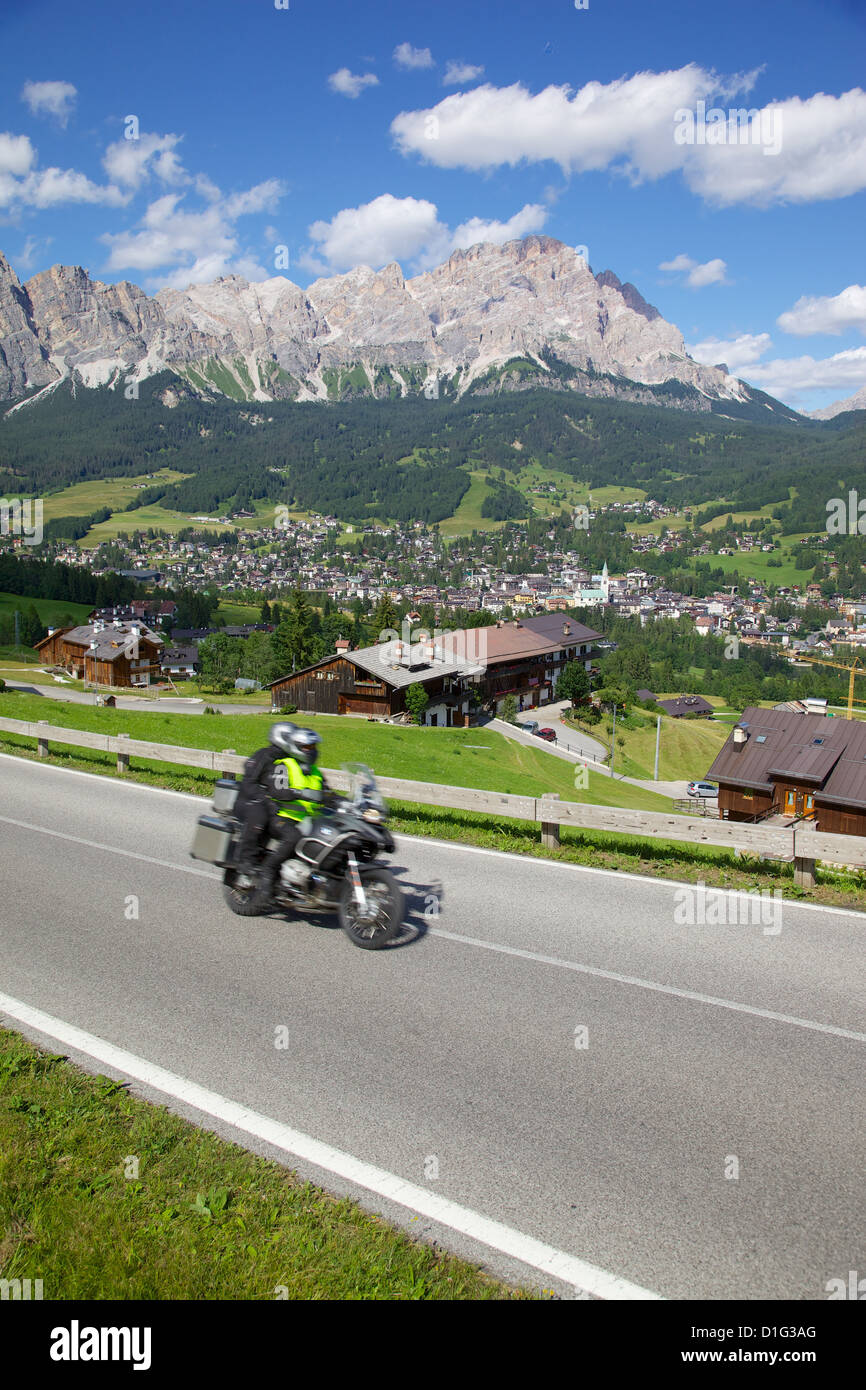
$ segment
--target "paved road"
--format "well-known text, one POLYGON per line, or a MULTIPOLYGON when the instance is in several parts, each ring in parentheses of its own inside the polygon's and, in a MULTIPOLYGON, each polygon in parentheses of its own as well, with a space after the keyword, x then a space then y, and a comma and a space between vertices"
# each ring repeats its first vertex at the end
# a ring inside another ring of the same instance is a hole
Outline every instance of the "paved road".
MULTIPOLYGON (((117 708, 139 711, 194 714, 201 714, 206 706, 219 709, 226 714, 269 713, 269 706, 234 703, 225 703, 202 699, 161 696, 157 698, 117 695, 115 699, 117 708)), ((95 692, 66 688, 61 682, 41 685, 4 677, 7 688, 42 696, 55 701, 91 705, 95 705, 95 692)))
MULTIPOLYGON (((407 944, 381 953, 360 952, 339 931, 296 920, 236 918, 223 906, 218 879, 186 857, 192 824, 203 803, 187 797, 2 757, 0 766, 0 991, 315 1138, 659 1295, 675 1299, 824 1298, 826 1280, 865 1266, 862 1180, 866 1113, 862 1080, 866 1043, 865 918, 785 902, 778 934, 753 925, 679 926, 676 885, 400 837, 395 862, 409 899, 407 944), (273 1046, 278 1026, 289 1027, 289 1049, 273 1046), (439 915, 426 917, 441 883, 445 885, 439 915), (139 920, 126 920, 134 898, 139 920)), ((425 1217, 413 1223, 405 1208, 368 1195, 366 1203, 505 1274, 533 1279, 534 1272, 425 1217)), ((291 1165, 336 1191, 358 1191, 305 1161, 291 1165)), ((563 1287, 535 1273, 536 1284, 563 1287)))

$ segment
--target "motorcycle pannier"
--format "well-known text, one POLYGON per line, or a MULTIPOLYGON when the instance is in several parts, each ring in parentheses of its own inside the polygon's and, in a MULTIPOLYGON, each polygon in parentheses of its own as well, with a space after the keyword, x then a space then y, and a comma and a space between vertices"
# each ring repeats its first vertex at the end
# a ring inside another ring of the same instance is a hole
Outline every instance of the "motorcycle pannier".
POLYGON ((231 854, 232 826, 220 817, 203 815, 199 817, 191 851, 191 857, 213 864, 222 865, 228 862, 231 854))
POLYGON ((212 803, 214 811, 219 814, 224 814, 232 812, 241 784, 237 780, 226 778, 220 778, 215 784, 212 803))

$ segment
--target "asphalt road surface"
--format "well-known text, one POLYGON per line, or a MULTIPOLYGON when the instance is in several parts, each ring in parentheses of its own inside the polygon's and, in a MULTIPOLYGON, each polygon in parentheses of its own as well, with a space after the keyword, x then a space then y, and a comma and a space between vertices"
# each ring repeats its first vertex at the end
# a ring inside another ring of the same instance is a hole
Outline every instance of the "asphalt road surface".
MULTIPOLYGON (((297 1161, 279 1150, 278 1127, 255 1121, 242 1141, 493 1270, 567 1296, 825 1299, 827 1280, 866 1268, 863 1209, 866 1029, 865 916, 782 903, 780 920, 744 921, 748 899, 724 897, 729 925, 681 921, 696 901, 673 884, 400 837, 394 863, 408 898, 403 943, 381 952, 361 952, 328 920, 238 919, 224 906, 217 874, 187 857, 199 799, 1 757, 0 782, 0 1016, 17 1028, 27 1006, 82 1032, 61 1050, 100 1072, 135 1073, 134 1066, 87 1059, 87 1033, 141 1061, 134 1090, 201 1121, 196 1090, 167 1099, 157 1067, 224 1098, 227 1118, 207 1118, 208 1127, 238 1139, 231 1101, 310 1139, 297 1161), (562 1279, 538 1256, 539 1242, 562 1255, 562 1279), (424 1192, 444 1199, 441 1221, 424 1212, 424 1192), (526 1242, 498 1241, 485 1221, 499 1222, 526 1242), (373 1192, 369 1166, 395 1177, 373 1192), (323 1144, 352 1159, 331 1166, 323 1144)), ((44 1040, 55 1027, 32 1016, 21 1030, 44 1040)))

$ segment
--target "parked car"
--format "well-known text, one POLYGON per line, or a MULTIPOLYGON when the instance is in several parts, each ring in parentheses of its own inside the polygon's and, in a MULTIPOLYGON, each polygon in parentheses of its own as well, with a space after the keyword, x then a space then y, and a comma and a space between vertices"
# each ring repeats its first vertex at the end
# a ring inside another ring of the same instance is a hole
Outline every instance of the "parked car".
POLYGON ((689 796, 693 797, 716 798, 718 795, 718 786, 708 781, 700 781, 698 782, 689 782, 687 790, 689 796))
POLYGON ((529 734, 537 734, 540 727, 538 721, 531 721, 519 725, 521 730, 529 734))
POLYGON ((537 736, 547 741, 554 742, 556 741, 557 737, 556 731, 549 727, 543 727, 537 730, 537 736))

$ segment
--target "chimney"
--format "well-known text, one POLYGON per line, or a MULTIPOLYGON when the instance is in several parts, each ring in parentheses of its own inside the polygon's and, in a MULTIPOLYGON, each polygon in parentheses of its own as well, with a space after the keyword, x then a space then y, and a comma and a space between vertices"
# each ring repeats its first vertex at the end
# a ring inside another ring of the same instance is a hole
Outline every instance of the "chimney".
POLYGON ((746 743, 749 736, 748 729, 741 725, 736 725, 733 731, 733 744, 736 750, 740 750, 746 743))

